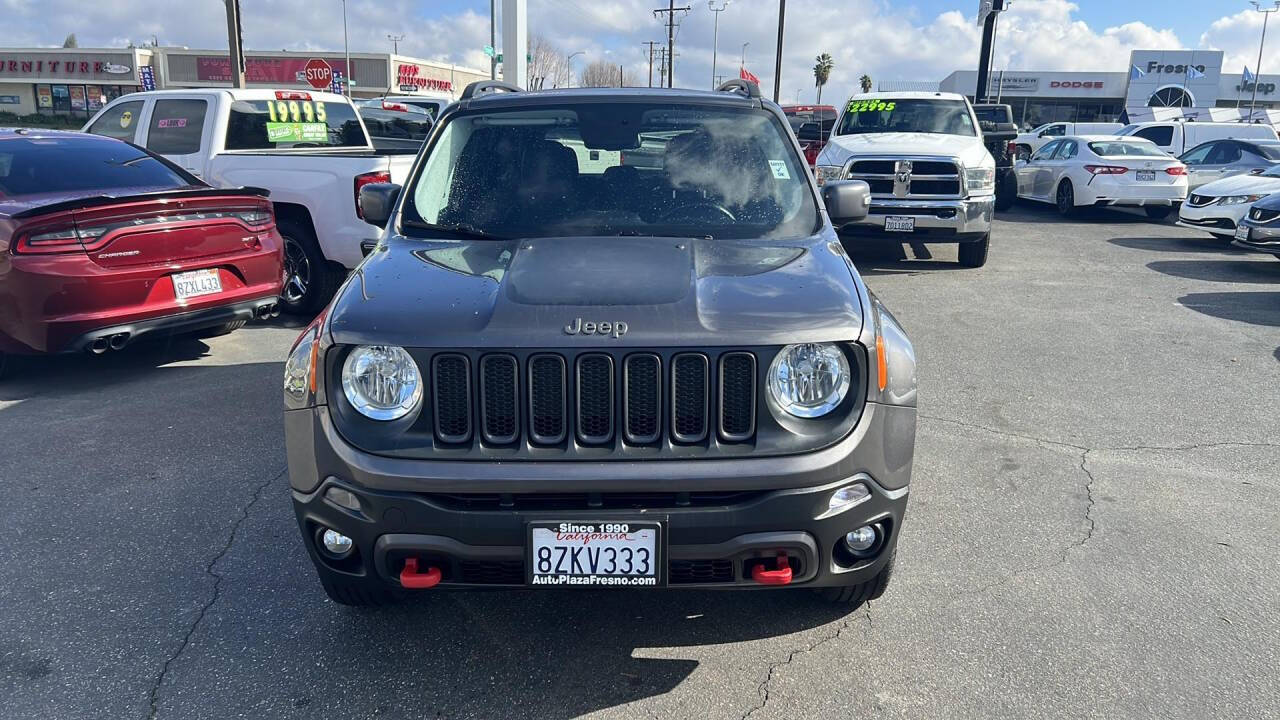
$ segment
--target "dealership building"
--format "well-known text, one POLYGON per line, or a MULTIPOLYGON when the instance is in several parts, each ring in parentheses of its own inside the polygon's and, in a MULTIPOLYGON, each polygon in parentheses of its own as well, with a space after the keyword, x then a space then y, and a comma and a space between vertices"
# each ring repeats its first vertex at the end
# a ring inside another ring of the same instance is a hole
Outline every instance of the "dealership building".
MULTIPOLYGON (((230 60, 227 51, 156 47, 123 49, 43 48, 24 49, 0 48, 0 111, 19 115, 52 114, 87 118, 114 98, 152 86, 159 88, 230 87, 230 60)), ((352 95, 358 97, 377 97, 389 93, 401 94, 428 93, 452 95, 470 82, 490 78, 487 71, 389 53, 352 53, 350 71, 343 52, 246 52, 246 85, 251 88, 309 88, 302 70, 311 58, 324 59, 335 72, 353 80, 352 95)))
MULTIPOLYGON (((1016 123, 1032 128, 1048 122, 1070 121, 1083 122, 1134 122, 1183 118, 1204 121, 1235 121, 1247 119, 1255 82, 1244 82, 1243 68, 1222 68, 1223 52, 1218 50, 1133 50, 1129 67, 1093 72, 992 71, 989 94, 1012 107, 1016 123)), ((1258 76, 1255 120, 1280 125, 1280 75, 1258 76)), ((936 89, 974 97, 977 71, 956 71, 940 82, 936 89)), ((886 82, 881 88, 892 89, 886 82)))

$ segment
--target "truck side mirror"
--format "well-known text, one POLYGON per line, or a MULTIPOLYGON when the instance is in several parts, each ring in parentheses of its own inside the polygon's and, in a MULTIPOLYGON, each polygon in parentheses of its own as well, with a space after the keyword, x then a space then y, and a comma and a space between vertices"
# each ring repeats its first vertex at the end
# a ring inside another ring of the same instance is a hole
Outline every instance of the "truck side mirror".
POLYGON ((358 204, 362 218, 365 222, 379 228, 385 227, 390 217, 402 187, 398 184, 386 183, 371 183, 361 187, 358 199, 358 204))
POLYGON ((823 200, 832 224, 836 228, 864 219, 868 214, 871 201, 871 193, 868 183, 860 180, 827 182, 822 189, 823 200))

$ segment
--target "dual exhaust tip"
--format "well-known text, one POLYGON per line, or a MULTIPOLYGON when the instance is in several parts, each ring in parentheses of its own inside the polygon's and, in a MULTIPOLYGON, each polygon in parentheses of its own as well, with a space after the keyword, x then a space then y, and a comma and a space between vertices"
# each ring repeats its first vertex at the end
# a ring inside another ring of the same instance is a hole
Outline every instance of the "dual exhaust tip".
POLYGON ((93 340, 89 347, 90 352, 95 355, 100 355, 105 353, 110 350, 115 351, 123 349, 129 342, 131 337, 129 333, 118 333, 108 336, 101 336, 93 340))
POLYGON ((255 319, 264 320, 271 318, 278 317, 281 313, 278 303, 270 303, 272 304, 260 306, 255 309, 255 319))

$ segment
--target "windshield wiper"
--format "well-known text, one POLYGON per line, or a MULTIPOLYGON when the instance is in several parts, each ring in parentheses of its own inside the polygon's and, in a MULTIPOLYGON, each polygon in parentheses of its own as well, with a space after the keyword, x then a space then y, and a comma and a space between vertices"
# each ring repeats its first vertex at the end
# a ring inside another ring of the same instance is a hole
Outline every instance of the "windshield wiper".
POLYGON ((410 228, 432 232, 438 232, 464 238, 502 241, 510 238, 492 234, 467 223, 438 224, 404 220, 403 225, 410 228))

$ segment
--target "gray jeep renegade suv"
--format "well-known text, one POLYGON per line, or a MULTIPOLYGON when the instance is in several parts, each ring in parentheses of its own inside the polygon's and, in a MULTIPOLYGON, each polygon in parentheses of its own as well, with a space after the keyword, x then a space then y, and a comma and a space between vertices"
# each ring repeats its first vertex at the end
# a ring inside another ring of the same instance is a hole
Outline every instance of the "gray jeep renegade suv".
POLYGON ((733 80, 716 92, 622 89, 523 92, 500 83, 477 83, 439 117, 405 187, 383 184, 361 188, 363 218, 386 230, 322 315, 301 334, 287 361, 283 396, 289 470, 297 521, 325 591, 339 604, 370 604, 432 588, 527 587, 814 588, 837 602, 857 603, 880 596, 889 580, 907 501, 916 423, 914 349, 893 317, 865 287, 832 228, 865 217, 870 196, 865 182, 833 182, 818 191, 783 113, 749 84, 733 80))

